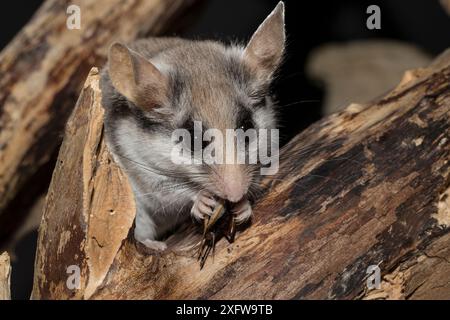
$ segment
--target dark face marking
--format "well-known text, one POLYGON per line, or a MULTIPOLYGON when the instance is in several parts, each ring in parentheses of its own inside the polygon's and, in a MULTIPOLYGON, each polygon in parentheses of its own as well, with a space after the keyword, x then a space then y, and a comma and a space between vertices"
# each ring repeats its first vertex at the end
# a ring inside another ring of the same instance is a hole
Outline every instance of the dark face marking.
POLYGON ((176 71, 170 75, 169 78, 169 97, 171 105, 175 108, 180 104, 183 91, 185 86, 181 78, 177 73, 176 71))
POLYGON ((188 119, 183 122, 181 126, 179 126, 179 129, 184 129, 188 131, 190 136, 190 141, 184 141, 186 147, 190 150, 193 155, 194 151, 194 139, 202 139, 202 150, 206 148, 206 146, 210 144, 213 141, 203 141, 203 136, 205 132, 208 128, 202 123, 202 129, 201 136, 197 136, 194 129, 194 119, 190 116, 188 119))
POLYGON ((236 129, 241 129, 245 131, 249 129, 253 129, 255 125, 253 120, 252 113, 249 109, 242 106, 238 112, 237 119, 237 124, 236 129))

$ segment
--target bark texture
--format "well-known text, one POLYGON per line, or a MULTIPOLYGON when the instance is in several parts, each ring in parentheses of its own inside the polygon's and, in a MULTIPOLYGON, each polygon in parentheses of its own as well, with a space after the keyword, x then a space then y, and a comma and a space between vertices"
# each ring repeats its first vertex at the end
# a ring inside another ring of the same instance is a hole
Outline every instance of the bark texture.
POLYGON ((10 283, 11 271, 10 258, 7 252, 3 252, 0 256, 0 300, 9 300, 11 299, 10 290, 10 283))
POLYGON ((65 137, 49 192, 40 229, 35 271, 33 298, 56 299, 76 298, 93 299, 197 299, 313 299, 450 299, 450 91, 450 52, 446 51, 427 68, 408 71, 398 86, 379 100, 364 106, 353 104, 341 112, 319 121, 297 136, 281 151, 280 172, 264 181, 264 194, 255 205, 253 222, 237 234, 235 243, 230 245, 223 238, 217 245, 214 259, 209 259, 201 271, 195 257, 195 245, 200 239, 200 228, 190 225, 169 239, 169 249, 161 253, 147 252, 135 243, 129 233, 135 213, 133 197, 126 178, 111 158, 102 139, 102 111, 96 71, 92 71, 66 129, 65 137), (381 289, 367 290, 367 268, 372 265, 379 266, 382 276, 381 289), (71 265, 79 266, 81 271, 80 289, 75 290, 67 288, 67 268, 71 265))
POLYGON ((193 4, 196 0, 80 0, 76 2, 81 11, 81 28, 70 30, 66 27, 67 9, 72 2, 67 0, 47 0, 30 21, 5 49, 0 54, 0 222, 8 204, 36 171, 48 161, 61 141, 61 134, 68 117, 72 111, 82 85, 92 66, 101 66, 104 61, 107 50, 112 41, 121 41, 125 42, 150 34, 159 34, 175 21, 182 11, 193 4))

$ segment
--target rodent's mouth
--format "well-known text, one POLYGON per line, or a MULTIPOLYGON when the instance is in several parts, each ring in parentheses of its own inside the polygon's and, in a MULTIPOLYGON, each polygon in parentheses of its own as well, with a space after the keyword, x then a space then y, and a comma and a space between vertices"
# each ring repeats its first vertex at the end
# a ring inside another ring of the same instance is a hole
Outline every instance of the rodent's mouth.
POLYGON ((230 203, 233 204, 239 203, 241 200, 248 197, 247 192, 242 193, 241 195, 235 196, 230 196, 218 190, 214 190, 206 189, 207 191, 211 193, 216 201, 218 201, 222 200, 230 203))
POLYGON ((229 199, 226 195, 221 192, 220 191, 207 189, 205 188, 206 192, 207 190, 217 202, 223 202, 228 204, 231 206, 233 206, 239 203, 244 199, 253 202, 250 196, 247 192, 242 195, 241 197, 234 199, 229 199))

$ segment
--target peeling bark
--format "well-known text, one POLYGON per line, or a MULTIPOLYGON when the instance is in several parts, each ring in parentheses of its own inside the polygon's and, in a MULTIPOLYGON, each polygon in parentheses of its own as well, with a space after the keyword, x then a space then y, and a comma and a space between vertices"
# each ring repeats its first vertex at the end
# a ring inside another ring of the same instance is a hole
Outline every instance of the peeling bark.
POLYGON ((98 87, 98 75, 93 71, 84 88, 68 126, 50 189, 39 235, 33 298, 55 299, 78 298, 103 299, 317 299, 396 298, 413 299, 426 298, 449 299, 450 245, 448 192, 450 185, 450 52, 448 51, 427 68, 408 71, 399 85, 379 100, 365 106, 353 104, 343 111, 319 121, 297 136, 282 150, 279 173, 263 181, 264 194, 254 206, 254 218, 250 225, 239 231, 233 245, 222 239, 217 245, 214 259, 210 259, 201 271, 194 255, 200 236, 199 229, 189 224, 170 238, 168 250, 158 253, 145 251, 134 242, 129 232, 135 213, 133 198, 125 177, 114 163, 105 147, 101 134, 101 93, 98 87), (371 265, 379 265, 382 275, 382 289, 368 292, 366 285, 367 268, 371 265), (66 267, 73 264, 81 267, 81 289, 72 291, 65 285, 67 278, 66 267))

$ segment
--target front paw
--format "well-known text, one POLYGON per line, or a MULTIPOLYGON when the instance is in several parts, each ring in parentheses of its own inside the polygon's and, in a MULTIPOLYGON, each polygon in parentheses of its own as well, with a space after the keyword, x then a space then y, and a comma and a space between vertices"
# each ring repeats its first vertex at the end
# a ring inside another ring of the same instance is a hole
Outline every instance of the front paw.
POLYGON ((251 217, 252 213, 252 208, 250 203, 248 199, 245 197, 237 203, 236 203, 232 209, 232 212, 235 216, 235 221, 237 224, 241 224, 248 220, 251 217))
POLYGON ((203 190, 202 189, 195 197, 193 206, 191 210, 191 215, 198 221, 202 220, 207 216, 211 216, 216 205, 217 205, 217 201, 214 198, 212 194, 207 191, 203 190))

